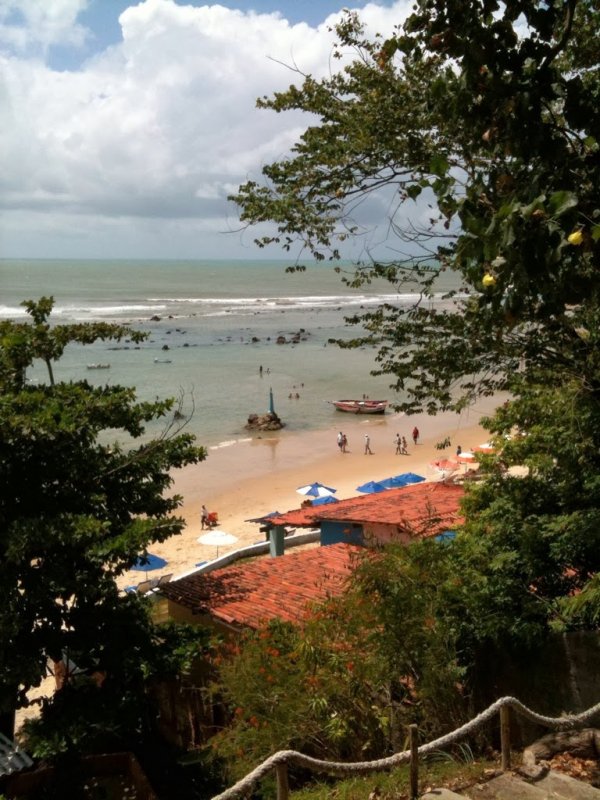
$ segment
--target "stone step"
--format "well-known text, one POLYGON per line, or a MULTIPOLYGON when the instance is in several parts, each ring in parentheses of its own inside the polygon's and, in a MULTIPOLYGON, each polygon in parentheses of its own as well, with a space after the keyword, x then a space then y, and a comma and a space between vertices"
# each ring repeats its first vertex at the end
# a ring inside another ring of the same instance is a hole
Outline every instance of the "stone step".
POLYGON ((476 784, 465 790, 465 796, 474 800, 547 800, 551 796, 544 790, 523 781, 519 776, 507 772, 487 782, 476 784))
POLYGON ((527 781, 512 773, 505 773, 485 783, 476 784, 466 789, 464 794, 458 794, 448 789, 440 788, 431 790, 421 796, 420 800, 600 800, 600 790, 595 788, 590 785, 559 772, 549 771, 541 778, 527 781))
POLYGON ((559 798, 566 800, 600 800, 600 790, 590 785, 563 773, 555 771, 550 771, 539 780, 533 780, 531 784, 548 792, 548 796, 559 798))

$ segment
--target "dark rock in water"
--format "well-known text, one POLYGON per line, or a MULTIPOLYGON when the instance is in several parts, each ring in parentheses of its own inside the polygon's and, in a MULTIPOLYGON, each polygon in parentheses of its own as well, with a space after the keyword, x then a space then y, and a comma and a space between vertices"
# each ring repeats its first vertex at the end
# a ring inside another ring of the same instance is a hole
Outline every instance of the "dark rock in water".
POLYGON ((267 413, 263 414, 253 414, 249 415, 247 423, 244 427, 248 430, 267 431, 279 430, 285 426, 285 423, 274 413, 267 413))
POLYGON ((162 346, 162 350, 164 351, 169 350, 169 346, 166 344, 162 346))
POLYGON ((278 335, 276 342, 279 345, 288 343, 285 337, 286 336, 281 335, 279 337, 278 335))
POLYGON ((150 319, 152 321, 161 321, 161 317, 157 315, 152 315, 150 319))

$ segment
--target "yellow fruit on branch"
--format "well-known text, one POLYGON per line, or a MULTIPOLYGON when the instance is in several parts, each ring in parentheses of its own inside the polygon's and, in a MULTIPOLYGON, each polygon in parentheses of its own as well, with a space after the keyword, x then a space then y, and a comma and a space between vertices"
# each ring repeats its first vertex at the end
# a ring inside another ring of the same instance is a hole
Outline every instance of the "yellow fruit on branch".
POLYGON ((583 234, 581 230, 575 230, 567 237, 567 241, 572 245, 578 246, 582 244, 583 240, 583 234))
POLYGON ((488 287, 493 286, 496 284, 496 280, 495 276, 489 273, 487 273, 483 276, 482 281, 484 287, 488 287))

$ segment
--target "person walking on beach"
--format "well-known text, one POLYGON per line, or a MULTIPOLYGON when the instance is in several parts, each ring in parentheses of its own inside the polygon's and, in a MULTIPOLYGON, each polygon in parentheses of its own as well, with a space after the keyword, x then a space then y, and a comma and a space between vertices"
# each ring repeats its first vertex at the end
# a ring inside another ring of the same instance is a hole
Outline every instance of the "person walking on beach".
POLYGON ((420 433, 419 432, 418 428, 416 426, 413 428, 412 435, 413 441, 415 445, 417 445, 420 433))
POLYGON ((365 434, 365 443, 364 454, 372 454, 372 452, 370 446, 370 438, 369 434, 365 434))
POLYGON ((402 436, 401 453, 401 454, 405 454, 408 455, 407 445, 407 441, 405 437, 406 436, 402 436))
POLYGON ((397 433, 395 439, 396 448, 395 450, 395 454, 401 454, 402 452, 402 442, 401 437, 399 433, 397 433))
POLYGON ((343 439, 344 435, 342 431, 341 430, 338 434, 337 439, 338 448, 339 448, 342 453, 343 451, 343 439))
POLYGON ((203 530, 209 527, 209 513, 205 505, 203 503, 201 511, 201 529, 203 530))
POLYGON ((461 455, 462 451, 462 447, 459 445, 458 444, 456 452, 456 456, 458 457, 461 455))
POLYGON ((343 433, 342 436, 342 440, 341 449, 342 453, 346 453, 347 451, 347 444, 348 442, 347 437, 345 433, 343 433))

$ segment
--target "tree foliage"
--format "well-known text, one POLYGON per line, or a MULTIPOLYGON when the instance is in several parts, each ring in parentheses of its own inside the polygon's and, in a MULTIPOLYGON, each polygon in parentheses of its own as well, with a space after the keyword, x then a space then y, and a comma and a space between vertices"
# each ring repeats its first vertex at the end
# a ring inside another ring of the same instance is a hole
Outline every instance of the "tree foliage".
POLYGON ((598 403, 574 381, 559 392, 542 383, 515 397, 486 422, 502 451, 499 457, 489 459, 492 464, 500 460, 503 467, 520 465, 526 474, 512 475, 493 468, 486 481, 468 493, 465 506, 467 521, 465 532, 470 543, 473 569, 489 587, 489 598, 485 604, 489 617, 496 616, 498 630, 502 625, 505 633, 522 632, 533 622, 532 633, 546 633, 548 629, 571 630, 581 627, 597 627, 597 606, 593 609, 593 589, 600 566, 600 454, 598 435, 600 421, 598 403), (586 591, 587 603, 578 598, 586 591))
POLYGON ((260 106, 279 112, 298 109, 317 116, 318 124, 309 126, 292 149, 291 157, 264 167, 265 185, 248 181, 234 197, 246 223, 274 222, 278 233, 258 240, 261 246, 275 242, 289 249, 299 240, 315 258, 339 257, 338 240, 361 232, 354 220, 359 205, 383 190, 390 208, 390 250, 409 254, 359 268, 352 282, 384 278, 401 289, 404 280, 419 281, 423 300, 432 295, 439 268, 454 272, 461 289, 440 306, 418 301, 410 308, 390 304, 353 320, 366 326, 366 337, 379 342, 378 371, 394 376, 396 389, 404 393, 399 406, 407 411, 459 408, 478 394, 509 387, 515 371, 544 366, 598 391, 594 338, 598 329, 598 263, 600 255, 600 82, 594 36, 600 23, 600 10, 585 0, 499 2, 495 0, 418 0, 406 23, 387 38, 365 39, 358 17, 350 13, 337 28, 339 60, 351 51, 356 57, 336 74, 318 81, 307 75, 300 86, 258 101, 260 106))
POLYGON ((185 522, 175 514, 182 497, 169 493, 173 469, 205 459, 205 449, 195 446, 193 435, 167 429, 162 437, 137 446, 125 447, 116 437, 140 438, 148 422, 166 417, 175 401, 136 402, 134 389, 117 386, 93 386, 85 381, 63 383, 54 381, 52 366, 69 343, 140 336, 125 328, 103 324, 52 326, 49 320, 53 298, 25 304, 32 321, 27 323, 2 322, 0 328, 0 582, 4 590, 0 617, 0 711, 6 713, 27 703, 26 692, 45 676, 47 661, 71 660, 82 674, 103 675, 103 696, 108 697, 111 685, 120 687, 113 695, 112 712, 118 714, 118 695, 124 703, 124 686, 138 693, 150 664, 166 657, 167 636, 158 633, 147 619, 147 610, 141 598, 120 595, 114 579, 130 568, 151 543, 165 540, 181 531, 185 522), (48 365, 49 383, 29 384, 25 378, 26 369, 39 359, 48 365))

